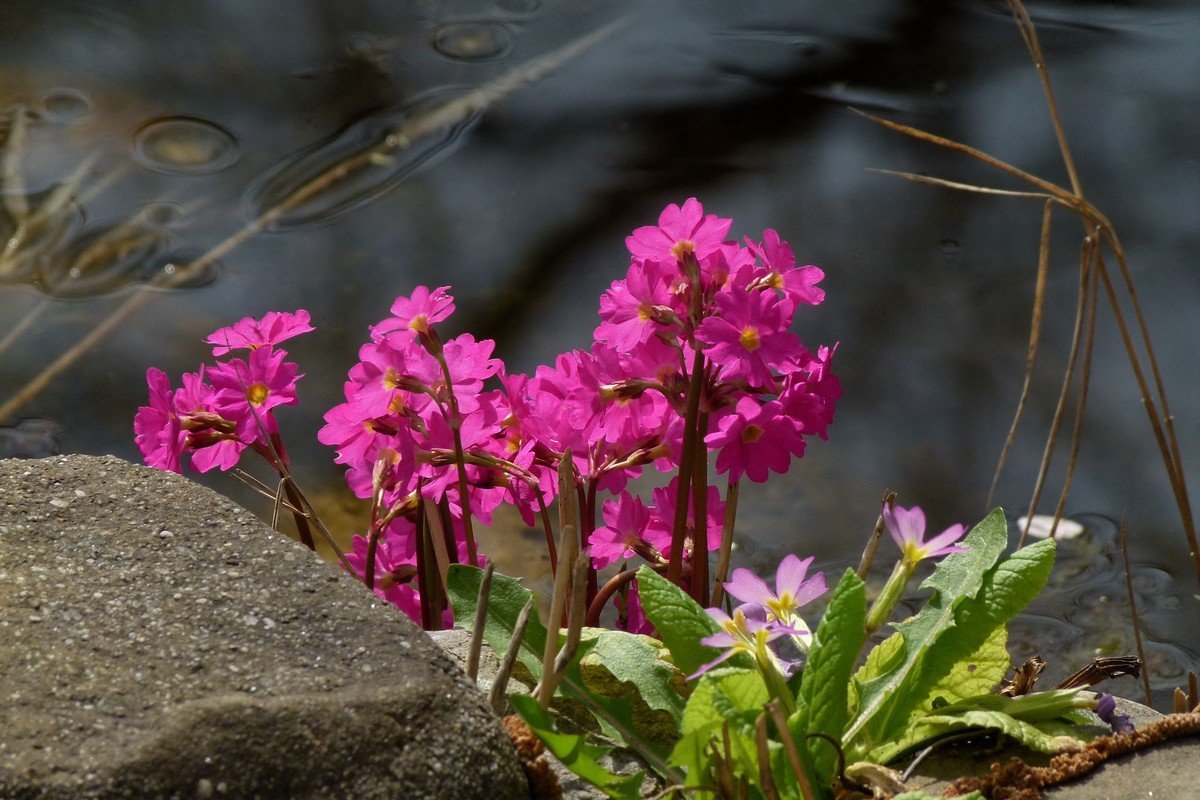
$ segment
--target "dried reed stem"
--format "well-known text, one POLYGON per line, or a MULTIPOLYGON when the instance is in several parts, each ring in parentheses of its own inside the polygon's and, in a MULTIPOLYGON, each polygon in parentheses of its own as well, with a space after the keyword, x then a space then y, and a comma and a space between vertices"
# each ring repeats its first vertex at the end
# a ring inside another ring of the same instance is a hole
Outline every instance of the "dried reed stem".
POLYGON ((1140 671, 1146 698, 1146 705, 1153 708, 1153 701, 1149 679, 1148 669, 1141 635, 1140 622, 1136 607, 1135 593, 1133 589, 1131 568, 1128 551, 1125 516, 1122 515, 1120 527, 1120 541, 1124 564, 1125 580, 1135 642, 1141 666, 1140 671))
POLYGON ((515 622, 513 632, 500 664, 496 677, 489 694, 489 703, 495 714, 499 717, 503 712, 506 689, 519 654, 526 629, 535 604, 535 597, 530 597, 524 605, 515 622))
POLYGON ((992 509, 996 489, 1005 466, 1030 394, 1043 317, 1048 270, 1053 201, 1047 200, 1044 205, 1038 257, 1038 261, 1031 326, 1023 384, 1016 411, 999 458, 987 499, 986 509, 992 509))
POLYGON ((492 577, 494 572, 494 564, 489 558, 482 575, 476 605, 476 614, 472 629, 466 672, 469 678, 474 682, 477 678, 479 661, 483 640, 483 636, 486 623, 492 577))
MULTIPOLYGON (((874 556, 880 542, 885 529, 885 521, 881 513, 878 518, 871 535, 865 548, 858 567, 856 573, 861 580, 865 581, 872 565, 874 556)), ((881 505, 890 507, 894 505, 898 493, 893 491, 885 493, 881 505)))

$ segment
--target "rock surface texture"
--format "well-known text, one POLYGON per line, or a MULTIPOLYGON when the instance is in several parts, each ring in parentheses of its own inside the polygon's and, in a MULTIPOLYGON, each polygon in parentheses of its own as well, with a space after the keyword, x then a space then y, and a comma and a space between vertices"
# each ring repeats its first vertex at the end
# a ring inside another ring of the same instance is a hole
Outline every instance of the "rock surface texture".
POLYGON ((340 798, 528 798, 528 788, 509 742, 480 696, 450 659, 404 617, 290 539, 275 534, 244 510, 184 478, 113 459, 72 456, 30 461, 0 460, 0 780, 0 798, 340 798))

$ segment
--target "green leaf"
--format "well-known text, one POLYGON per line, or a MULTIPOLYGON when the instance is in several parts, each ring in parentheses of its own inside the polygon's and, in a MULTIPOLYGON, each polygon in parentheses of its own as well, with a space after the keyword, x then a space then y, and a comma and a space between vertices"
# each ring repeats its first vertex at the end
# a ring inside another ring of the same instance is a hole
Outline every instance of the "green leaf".
MULTIPOLYGON (((646 566, 642 566, 637 573, 639 598, 646 616, 654 625, 673 658, 675 665, 686 675, 691 675, 702 666, 715 660, 722 652, 718 649, 702 645, 699 640, 720 631, 719 627, 697 603, 681 589, 646 566)), ((732 666, 753 667, 753 662, 748 655, 738 654, 725 663, 732 666)))
POLYGON ((707 749, 709 741, 721 737, 724 724, 728 722, 730 735, 730 750, 733 760, 735 774, 743 775, 754 785, 758 779, 758 759, 754 731, 754 723, 770 696, 761 674, 756 670, 722 668, 703 675, 688 701, 683 717, 683 737, 671 753, 670 764, 685 768, 688 785, 703 784, 710 769, 710 757, 707 749))
POLYGON ((698 730, 720 725, 722 721, 730 718, 727 709, 736 712, 751 711, 756 715, 761 712, 770 698, 762 676, 757 670, 733 669, 719 669, 702 676, 687 703, 682 720, 682 729, 685 735, 698 730))
POLYGON ((643 773, 627 776, 615 775, 600 765, 598 760, 609 752, 609 748, 588 743, 585 736, 559 732, 554 721, 532 696, 515 694, 511 699, 515 709, 546 746, 548 750, 573 772, 611 797, 621 800, 640 800, 642 796, 640 789, 643 779, 643 773))
POLYGON ((827 786, 835 768, 836 753, 829 742, 819 738, 805 740, 805 736, 812 733, 823 733, 840 742, 848 720, 848 688, 855 661, 865 638, 865 621, 867 610, 864 582, 849 568, 835 589, 829 605, 818 627, 810 649, 800 688, 796 712, 789 721, 789 727, 798 743, 805 742, 817 784, 827 786))
POLYGON ((598 633, 588 660, 595 659, 619 682, 632 684, 640 698, 651 708, 667 713, 677 728, 685 705, 685 698, 679 691, 687 689, 679 670, 660 658, 660 650, 652 645, 650 638, 619 631, 603 630, 598 633))
POLYGON ((1062 739, 1040 731, 1033 723, 1016 719, 1001 711, 977 709, 964 711, 951 716, 938 714, 923 717, 905 731, 905 735, 894 741, 872 749, 866 754, 866 760, 886 764, 907 753, 952 733, 968 729, 981 729, 997 731, 1032 749, 1046 753, 1059 753, 1062 749, 1062 739))
MULTIPOLYGON (((492 579, 483 638, 498 655, 505 652, 511 639, 519 613, 533 593, 524 587, 519 580, 496 573, 492 579)), ((482 573, 478 568, 462 564, 450 565, 447 581, 448 592, 455 618, 461 626, 470 629, 476 614, 476 607, 482 573)), ((520 661, 536 679, 541 675, 541 661, 547 632, 534 613, 529 619, 518 656, 520 661)))
POLYGON ((1007 524, 1002 511, 997 509, 980 522, 963 541, 968 550, 948 555, 921 586, 935 591, 915 617, 894 626, 903 637, 904 653, 897 667, 859 685, 859 712, 843 739, 848 748, 860 750, 895 737, 905 726, 916 707, 959 660, 970 657, 996 628, 1017 612, 1042 588, 1052 560, 1053 540, 1046 540, 1016 553, 1008 561, 1011 567, 994 566, 1007 542, 1007 524))
POLYGON ((931 691, 944 682, 955 680, 951 676, 977 652, 993 634, 1037 596, 1046 583, 1053 565, 1055 540, 1047 539, 1018 551, 985 574, 983 584, 977 597, 963 600, 954 611, 954 624, 936 638, 936 645, 916 667, 906 693, 892 702, 890 720, 902 729, 922 707, 932 702, 931 691))
POLYGON ((1010 666, 1010 658, 1006 648, 1007 632, 1005 625, 998 626, 971 656, 958 662, 938 681, 930 688, 925 698, 917 704, 914 716, 932 712, 933 703, 939 698, 949 704, 987 693, 1001 681, 1010 666))

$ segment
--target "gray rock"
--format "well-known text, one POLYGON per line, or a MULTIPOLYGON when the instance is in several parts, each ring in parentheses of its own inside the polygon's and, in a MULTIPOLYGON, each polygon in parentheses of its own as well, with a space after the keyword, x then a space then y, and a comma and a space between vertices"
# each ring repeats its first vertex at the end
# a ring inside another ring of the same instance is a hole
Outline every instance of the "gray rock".
POLYGON ((27 798, 527 798, 528 789, 512 748, 484 701, 453 663, 404 617, 293 541, 273 533, 247 512, 186 479, 114 459, 73 456, 31 461, 0 460, 0 713, 0 798, 27 798))

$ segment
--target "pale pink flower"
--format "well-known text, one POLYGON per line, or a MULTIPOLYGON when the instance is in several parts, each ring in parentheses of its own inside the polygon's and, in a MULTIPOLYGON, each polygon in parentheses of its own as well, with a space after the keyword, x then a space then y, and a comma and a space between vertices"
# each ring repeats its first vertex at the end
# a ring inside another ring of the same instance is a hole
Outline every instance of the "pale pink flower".
POLYGON ((928 541, 924 541, 926 519, 923 510, 917 506, 907 509, 897 506, 893 507, 884 503, 882 515, 888 532, 902 551, 904 563, 911 567, 926 558, 934 558, 952 553, 964 551, 968 548, 955 544, 967 533, 962 523, 951 526, 928 541))

